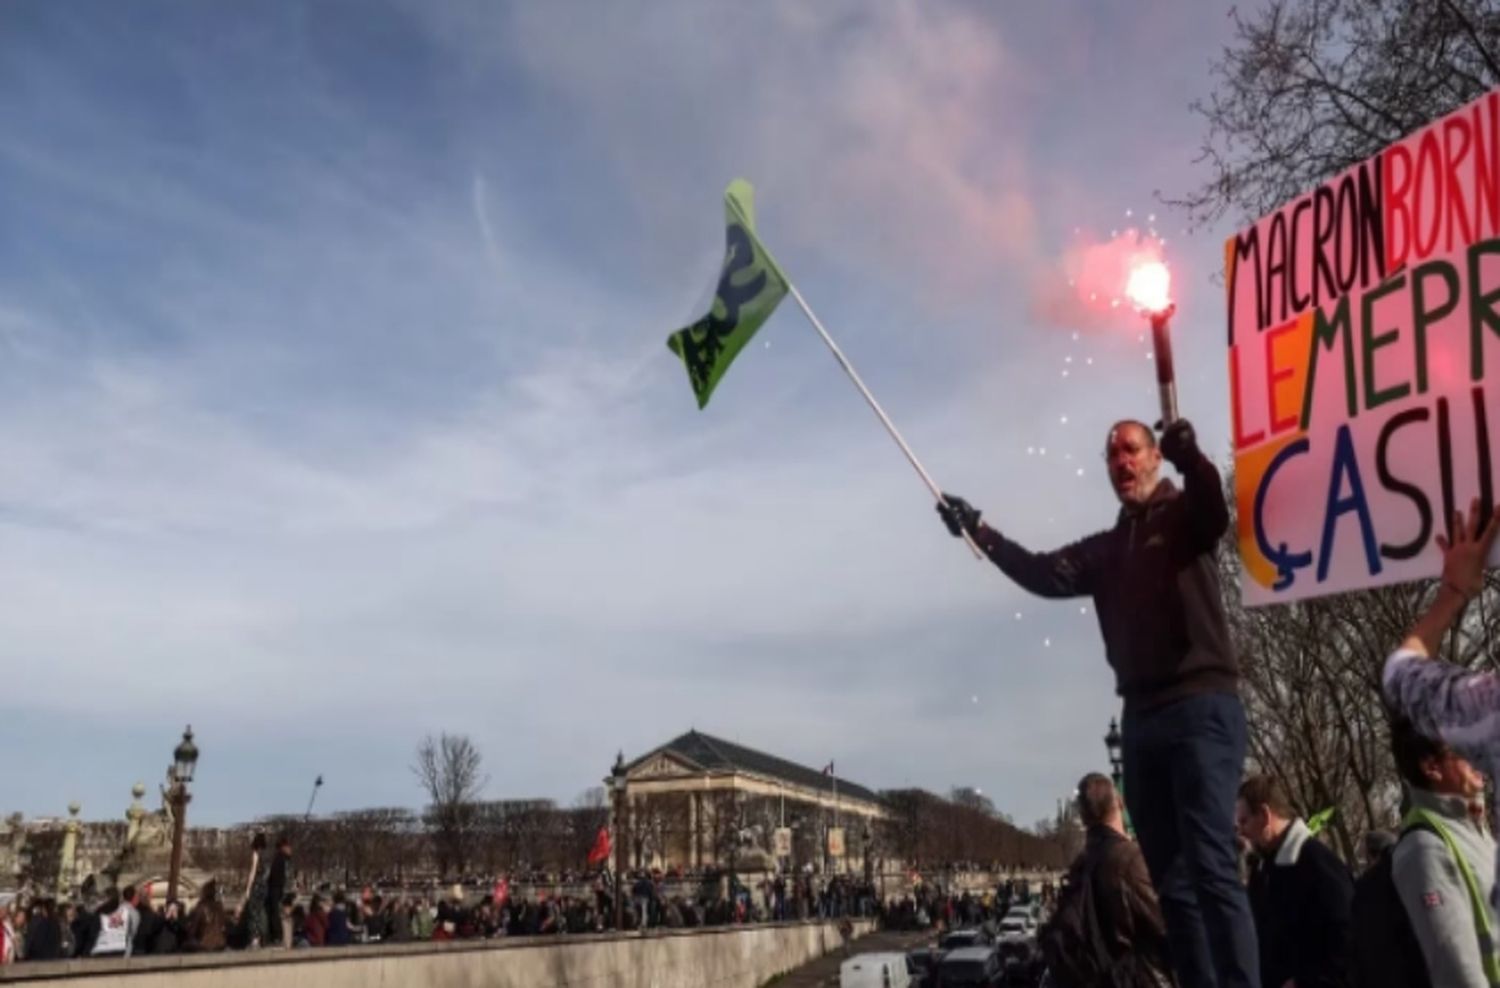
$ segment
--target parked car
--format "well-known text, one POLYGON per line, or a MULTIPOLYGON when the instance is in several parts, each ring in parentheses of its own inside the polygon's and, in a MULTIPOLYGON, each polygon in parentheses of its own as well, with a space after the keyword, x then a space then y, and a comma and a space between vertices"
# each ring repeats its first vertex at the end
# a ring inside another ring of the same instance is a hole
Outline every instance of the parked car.
POLYGON ((937 948, 920 948, 907 953, 907 966, 912 978, 912 988, 936 988, 936 968, 942 954, 937 948))
POLYGON ((966 947, 988 946, 992 943, 992 939, 984 930, 967 928, 953 931, 943 936, 938 945, 938 949, 945 952, 966 947))
POLYGON ((944 954, 937 967, 937 984, 944 988, 998 988, 1003 985, 1004 971, 997 951, 989 946, 960 947, 944 954))
POLYGON ((898 952, 863 953, 844 961, 840 968, 840 988, 910 988, 912 982, 906 955, 898 952))
POLYGON ((1009 944, 1034 944, 1037 930, 1029 918, 1021 916, 1008 916, 1001 922, 997 942, 1002 946, 1009 944))
POLYGON ((1003 984, 1010 986, 1032 986, 1037 984, 1044 973, 1045 967, 1044 959, 1034 940, 1003 943, 998 949, 999 960, 1003 975, 1003 984))

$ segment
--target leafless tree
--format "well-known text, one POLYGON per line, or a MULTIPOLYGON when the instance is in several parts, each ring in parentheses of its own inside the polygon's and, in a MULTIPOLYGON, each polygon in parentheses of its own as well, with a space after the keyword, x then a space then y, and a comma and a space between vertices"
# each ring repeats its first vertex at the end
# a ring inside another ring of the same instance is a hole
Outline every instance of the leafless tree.
POLYGON ((481 754, 468 736, 443 733, 435 740, 430 734, 418 745, 413 771, 429 798, 426 817, 439 876, 445 878, 452 872, 462 873, 468 865, 477 818, 476 806, 480 792, 487 780, 481 770, 481 754))
POLYGON ((1462 105, 1500 83, 1500 5, 1491 0, 1269 0, 1249 16, 1233 9, 1236 37, 1215 62, 1215 92, 1193 105, 1209 125, 1201 158, 1211 170, 1208 181, 1178 201, 1199 221, 1213 221, 1228 212, 1245 219, 1258 218, 1430 121, 1462 105))
MULTIPOLYGON (((1247 15, 1234 8, 1235 38, 1215 62, 1215 92, 1193 105, 1208 125, 1201 158, 1210 170, 1207 182, 1175 201, 1202 224, 1229 215, 1243 221, 1256 219, 1500 83, 1500 3, 1491 0, 1270 0, 1247 15)), ((1230 538, 1221 553, 1233 641, 1243 661, 1252 761, 1281 781, 1304 814, 1337 807, 1330 831, 1335 849, 1351 861, 1365 831, 1392 824, 1398 792, 1388 748, 1389 728, 1378 682, 1382 660, 1410 626, 1430 590, 1430 584, 1405 585, 1253 610, 1238 605, 1238 554, 1230 538)), ((1480 661, 1498 604, 1494 581, 1445 645, 1445 657, 1469 665, 1480 661)))
MULTIPOLYGON (((689 834, 690 815, 688 794, 682 793, 646 795, 637 802, 633 819, 634 836, 644 854, 644 861, 654 854, 667 857, 674 846, 687 847, 690 841, 689 834)), ((599 790, 601 801, 604 792, 599 790)))
POLYGON ((956 805, 973 809, 992 816, 997 815, 994 801, 973 787, 954 787, 949 794, 949 800, 956 805))
POLYGON ((877 841, 890 855, 919 870, 939 868, 954 862, 972 862, 997 867, 1041 866, 1060 867, 1070 862, 1076 841, 1072 835, 1060 836, 1055 817, 1040 824, 1041 833, 1027 833, 995 814, 978 807, 946 799, 920 789, 884 791, 881 795, 892 812, 877 841))
MULTIPOLYGON (((1389 715, 1382 698, 1380 676, 1385 657, 1405 636, 1433 592, 1431 580, 1255 609, 1244 608, 1239 599, 1240 568, 1236 551, 1228 538, 1219 552, 1232 642, 1242 660, 1251 757, 1257 768, 1279 780, 1303 815, 1336 808, 1329 830, 1334 848, 1352 863, 1366 833, 1394 825, 1400 789, 1389 749, 1389 715)), ((1491 573, 1481 596, 1442 644, 1443 658, 1470 667, 1491 662, 1489 646, 1500 626, 1500 579, 1491 573)))
POLYGON ((600 831, 608 825, 609 813, 603 788, 595 787, 580 794, 571 808, 564 812, 563 826, 558 829, 565 839, 561 854, 555 864, 558 871, 588 870, 588 856, 594 846, 600 831))

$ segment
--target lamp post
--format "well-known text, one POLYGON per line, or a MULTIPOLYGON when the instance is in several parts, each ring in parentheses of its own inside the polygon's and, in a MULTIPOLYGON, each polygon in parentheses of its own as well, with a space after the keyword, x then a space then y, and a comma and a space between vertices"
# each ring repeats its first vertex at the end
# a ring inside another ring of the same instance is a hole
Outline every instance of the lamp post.
MULTIPOLYGON (((1111 718, 1109 729, 1104 739, 1112 769, 1111 775, 1113 783, 1123 802, 1124 792, 1122 758, 1123 741, 1116 718, 1111 718)), ((1133 834, 1133 827, 1130 821, 1129 812, 1121 806, 1127 834, 1133 834)))
POLYGON ((613 805, 615 866, 614 899, 614 921, 616 933, 623 932, 623 912, 626 841, 624 833, 624 808, 627 780, 622 750, 618 754, 610 776, 610 785, 613 805))
POLYGON ((306 811, 304 815, 304 823, 310 821, 311 814, 316 797, 324 782, 322 774, 318 774, 315 779, 306 811))
POLYGON ((871 857, 871 848, 873 836, 868 819, 864 821, 861 834, 863 849, 862 857, 863 861, 864 881, 867 893, 873 891, 874 882, 873 863, 871 857))
POLYGON ((173 833, 167 897, 170 901, 177 899, 184 846, 186 808, 191 798, 189 786, 192 781, 199 752, 193 740, 193 733, 189 725, 185 730, 181 741, 174 751, 174 761, 169 773, 171 784, 168 796, 173 812, 173 833))
POLYGON ((17 885, 23 889, 33 884, 32 866, 34 857, 33 849, 29 840, 29 835, 22 832, 22 842, 16 853, 16 863, 17 885))
POLYGON ((1122 762, 1122 751, 1123 741, 1119 731, 1117 719, 1111 718, 1109 729, 1103 740, 1106 746, 1108 755, 1112 770, 1112 780, 1117 790, 1123 790, 1122 762))
POLYGON ((75 882, 76 872, 76 858, 77 840, 80 826, 78 816, 82 807, 76 800, 68 804, 69 817, 64 834, 64 839, 59 862, 59 872, 57 878, 57 894, 60 899, 69 895, 75 882))

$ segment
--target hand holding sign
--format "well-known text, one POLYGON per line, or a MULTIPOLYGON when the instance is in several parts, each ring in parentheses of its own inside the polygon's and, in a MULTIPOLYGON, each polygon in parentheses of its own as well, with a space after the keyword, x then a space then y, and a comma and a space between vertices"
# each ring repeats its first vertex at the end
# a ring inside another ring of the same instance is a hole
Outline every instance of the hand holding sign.
POLYGON ((1450 542, 1440 534, 1435 538, 1443 553, 1442 583, 1470 600, 1483 590, 1483 574, 1487 557, 1500 529, 1500 510, 1483 507, 1476 497, 1471 502, 1467 522, 1461 512, 1455 514, 1453 521, 1454 539, 1450 542))

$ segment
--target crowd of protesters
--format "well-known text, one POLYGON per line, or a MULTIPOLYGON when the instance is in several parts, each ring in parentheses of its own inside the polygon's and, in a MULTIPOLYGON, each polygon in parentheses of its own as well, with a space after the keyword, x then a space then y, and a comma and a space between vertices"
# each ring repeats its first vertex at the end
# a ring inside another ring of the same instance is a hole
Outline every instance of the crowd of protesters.
MULTIPOLYGON (((970 536, 1000 568, 1028 590, 1050 597, 1091 596, 1124 702, 1124 796, 1101 774, 1080 781, 1076 801, 1087 838, 1038 937, 1055 987, 1212 988, 1500 988, 1500 947, 1495 902, 1500 864, 1484 794, 1500 765, 1500 674, 1465 670, 1435 659, 1441 641, 1484 587, 1485 564, 1500 528, 1500 513, 1475 503, 1440 535, 1442 578, 1425 612, 1384 663, 1381 685, 1392 714, 1391 748, 1403 788, 1400 829, 1371 844, 1358 876, 1317 839, 1315 823, 1300 819, 1274 779, 1243 776, 1248 734, 1213 555, 1229 518, 1217 470, 1198 449, 1190 426, 1178 419, 1157 442, 1149 426, 1126 420, 1110 430, 1106 454, 1121 509, 1116 527, 1052 553, 1032 553, 981 521, 979 511, 948 495, 938 510, 953 534, 970 536), (1156 475, 1164 456, 1185 477, 1182 493, 1156 475)), ((80 905, 40 900, 0 912, 0 960, 277 947, 315 947, 367 942, 600 932, 617 924, 628 931, 874 914, 890 926, 970 925, 992 921, 1003 897, 957 896, 924 889, 903 900, 883 903, 868 883, 810 875, 770 876, 751 889, 728 874, 692 895, 668 894, 660 876, 642 873, 612 885, 601 877, 591 894, 513 899, 501 885, 474 903, 458 888, 449 896, 314 895, 305 905, 289 888, 291 847, 283 839, 273 855, 258 834, 237 909, 227 911, 211 883, 190 910, 129 888, 80 905)))
MULTIPOLYGON (((387 942, 440 941, 608 932, 616 929, 616 888, 607 873, 595 873, 592 889, 574 894, 535 892, 533 896, 511 896, 508 882, 497 882, 487 894, 475 897, 456 884, 448 892, 386 893, 367 887, 357 892, 301 895, 289 888, 291 849, 288 839, 279 839, 275 855, 267 855, 265 835, 256 834, 243 894, 235 907, 225 907, 217 881, 207 882, 191 908, 176 900, 154 901, 149 885, 140 891, 132 886, 74 904, 39 896, 0 907, 0 962, 119 957, 266 948, 296 949, 387 942)), ((640 872, 620 886, 619 921, 622 930, 677 929, 779 921, 874 916, 880 905, 873 885, 842 876, 772 875, 755 878, 753 887, 726 873, 685 894, 683 881, 669 882, 661 872, 640 872)))

